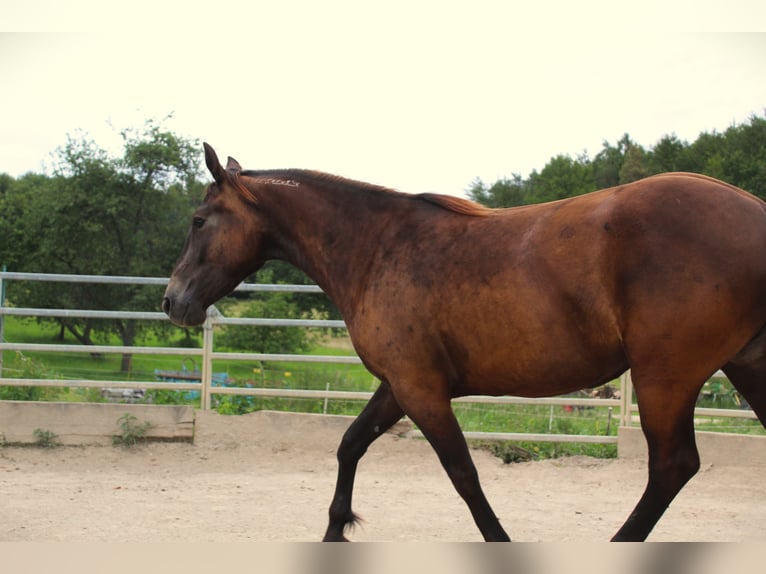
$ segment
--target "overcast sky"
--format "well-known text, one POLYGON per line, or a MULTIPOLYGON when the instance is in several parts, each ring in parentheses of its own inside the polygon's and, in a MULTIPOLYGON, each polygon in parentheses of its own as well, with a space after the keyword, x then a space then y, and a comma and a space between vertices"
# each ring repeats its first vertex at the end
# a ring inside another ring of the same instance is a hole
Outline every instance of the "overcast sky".
POLYGON ((721 131, 766 110, 766 34, 716 33, 720 30, 752 30, 766 21, 764 3, 733 0, 714 10, 709 2, 656 3, 650 0, 618 9, 624 3, 589 0, 579 3, 536 2, 536 8, 519 9, 516 2, 373 3, 332 1, 251 3, 245 12, 227 11, 228 3, 212 3, 204 10, 189 8, 180 26, 175 12, 145 0, 129 3, 93 26, 76 17, 79 3, 28 1, 11 5, 5 29, 65 31, 61 33, 0 34, 0 171, 16 177, 28 171, 45 171, 53 151, 79 130, 119 154, 119 130, 173 113, 166 125, 180 135, 210 142, 222 157, 233 155, 246 169, 293 167, 317 169, 414 192, 432 191, 460 195, 477 176, 488 183, 517 172, 525 177, 557 154, 596 156, 605 140, 614 143, 625 133, 647 148, 668 133, 692 142, 701 131, 721 131), (676 19, 662 20, 669 10, 676 19))

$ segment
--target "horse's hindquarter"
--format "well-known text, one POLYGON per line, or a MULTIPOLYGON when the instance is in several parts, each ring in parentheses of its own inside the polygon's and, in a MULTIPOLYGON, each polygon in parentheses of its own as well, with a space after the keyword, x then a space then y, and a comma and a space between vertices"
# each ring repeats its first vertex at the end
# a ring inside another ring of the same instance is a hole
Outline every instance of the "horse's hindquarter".
POLYGON ((363 300, 361 318, 351 328, 360 353, 372 370, 388 380, 438 373, 449 382, 451 395, 478 394, 552 395, 608 382, 647 352, 679 354, 686 347, 702 345, 713 362, 722 363, 746 343, 765 320, 762 294, 766 275, 766 224, 760 202, 718 184, 682 176, 678 179, 662 178, 546 205, 506 211, 484 218, 447 217, 429 229, 428 240, 391 250, 376 272, 376 281, 363 300), (736 232, 728 228, 736 220, 736 232))
POLYGON ((640 365, 652 362, 672 377, 682 370, 690 373, 695 370, 706 376, 720 367, 745 345, 766 322, 766 213, 763 202, 741 190, 703 176, 669 174, 638 182, 641 186, 620 198, 614 212, 611 232, 615 248, 620 254, 615 271, 615 300, 621 314, 621 327, 632 365, 640 365))

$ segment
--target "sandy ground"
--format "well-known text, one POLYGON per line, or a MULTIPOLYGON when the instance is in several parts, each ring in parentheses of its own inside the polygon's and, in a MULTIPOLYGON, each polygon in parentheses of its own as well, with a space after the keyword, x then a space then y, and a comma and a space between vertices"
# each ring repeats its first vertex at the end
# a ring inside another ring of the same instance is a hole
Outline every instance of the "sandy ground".
MULTIPOLYGON (((195 443, 154 443, 131 449, 112 447, 0 447, 0 541, 132 542, 315 541, 322 538, 336 474, 335 450, 348 420, 263 412, 235 418, 199 412, 195 443)), ((608 540, 631 511, 645 486, 646 466, 640 461, 602 460, 583 457, 506 465, 485 451, 473 452, 486 494, 512 538, 519 541, 592 542, 608 540)), ((427 442, 387 435, 376 442, 360 464, 353 507, 366 521, 349 535, 355 541, 481 541, 464 503, 457 496, 427 442)), ((705 465, 684 489, 650 536, 650 541, 766 541, 766 484, 763 467, 705 465)))

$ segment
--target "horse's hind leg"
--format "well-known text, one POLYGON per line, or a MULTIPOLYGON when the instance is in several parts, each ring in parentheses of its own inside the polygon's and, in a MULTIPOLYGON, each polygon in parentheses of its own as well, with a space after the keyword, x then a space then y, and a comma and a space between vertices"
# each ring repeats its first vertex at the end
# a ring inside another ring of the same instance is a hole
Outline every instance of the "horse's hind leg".
POLYGON ((722 368, 724 372, 737 390, 745 399, 758 417, 761 423, 766 427, 766 329, 755 339, 729 363, 722 368))
POLYGON ((763 426, 766 427, 766 367, 756 370, 745 368, 738 366, 728 365, 723 370, 735 388, 747 402, 755 413, 763 426))
POLYGON ((674 498, 682 488, 698 471, 700 462, 695 442, 693 416, 696 399, 701 384, 692 384, 686 379, 643 378, 634 370, 633 376, 638 400, 642 427, 647 441, 649 458, 649 476, 645 491, 632 513, 612 539, 614 541, 644 541, 674 498))
POLYGON ((372 443, 403 416, 403 412, 394 398, 388 383, 383 381, 363 410, 346 431, 343 437, 337 453, 339 466, 335 493, 329 511, 329 523, 323 541, 346 541, 344 530, 358 520, 351 508, 351 502, 355 476, 358 462, 372 443))

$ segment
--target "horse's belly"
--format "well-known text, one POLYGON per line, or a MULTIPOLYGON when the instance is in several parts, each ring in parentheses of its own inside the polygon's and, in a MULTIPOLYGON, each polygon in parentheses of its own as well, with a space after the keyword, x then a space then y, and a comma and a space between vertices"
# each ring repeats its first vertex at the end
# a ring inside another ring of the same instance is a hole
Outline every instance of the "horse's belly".
POLYGON ((536 356, 531 360, 519 357, 515 362, 511 356, 508 361, 493 363, 480 359, 468 365, 463 377, 454 384, 454 396, 462 396, 474 394, 538 397, 559 395, 604 384, 620 376, 628 367, 627 361, 620 349, 609 352, 595 352, 589 356, 567 356, 563 353, 556 356, 556 351, 552 349, 545 353, 536 356))

